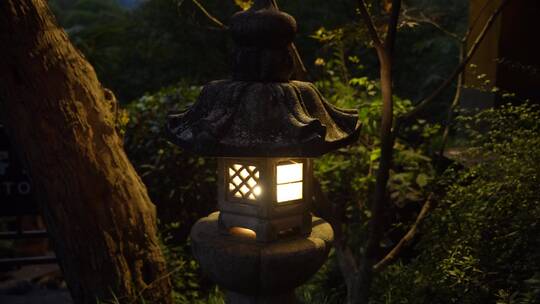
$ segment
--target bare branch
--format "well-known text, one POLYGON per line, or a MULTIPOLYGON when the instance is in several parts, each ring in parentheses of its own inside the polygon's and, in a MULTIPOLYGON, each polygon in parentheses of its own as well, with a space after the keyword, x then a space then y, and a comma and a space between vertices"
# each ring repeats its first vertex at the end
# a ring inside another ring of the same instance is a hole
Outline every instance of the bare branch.
POLYGON ((298 50, 295 44, 291 42, 290 48, 293 53, 293 57, 295 70, 293 75, 294 79, 299 80, 309 80, 310 78, 310 74, 303 62, 301 58, 298 50))
MULTIPOLYGON (((393 113, 392 78, 392 57, 390 51, 387 47, 393 47, 397 31, 397 26, 401 4, 401 0, 392 0, 392 8, 391 19, 388 25, 388 33, 386 38, 385 45, 383 45, 373 24, 373 22, 366 8, 364 0, 359 0, 359 10, 367 26, 376 48, 380 66, 380 79, 383 105, 382 109, 380 135, 381 143, 381 156, 379 160, 379 168, 377 172, 373 202, 371 207, 372 217, 370 221, 369 234, 365 252, 360 269, 371 269, 374 262, 375 253, 377 252, 382 234, 382 225, 384 217, 384 210, 387 203, 387 186, 392 162, 393 148, 395 140, 393 129, 394 117, 393 113)), ((367 277, 372 274, 366 273, 367 277)))
MULTIPOLYGON (((372 218, 369 224, 369 232, 365 251, 358 267, 364 280, 371 281, 372 275, 372 268, 376 261, 376 256, 382 236, 385 206, 388 206, 387 186, 389 177, 389 173, 392 166, 393 147, 395 142, 395 138, 393 130, 394 117, 393 112, 392 71, 392 57, 390 51, 386 46, 393 47, 396 34, 397 20, 399 16, 400 4, 401 0, 392 0, 392 19, 389 24, 387 39, 383 45, 373 24, 373 22, 366 8, 364 0, 359 0, 359 10, 367 26, 376 48, 380 67, 380 78, 382 98, 383 104, 381 118, 380 136, 381 142, 381 155, 379 161, 379 168, 377 172, 373 201, 371 208, 372 218)), ((368 297, 365 293, 364 297, 368 297)))
POLYGON ((394 117, 393 110, 392 75, 392 62, 391 57, 386 49, 381 45, 376 48, 380 66, 380 79, 382 98, 383 103, 381 116, 380 139, 381 155, 379 159, 379 167, 376 174, 376 180, 374 188, 374 194, 371 209, 372 217, 369 223, 369 229, 366 249, 359 267, 366 279, 371 280, 372 271, 371 273, 372 265, 376 262, 374 258, 378 250, 382 234, 385 206, 388 206, 387 186, 390 173, 392 166, 393 150, 395 139, 393 129, 394 117))
POLYGON ((401 0, 392 0, 392 9, 390 18, 388 26, 388 30, 385 41, 385 47, 391 55, 393 53, 395 41, 395 37, 397 33, 397 27, 398 25, 401 8, 401 0))
MULTIPOLYGON (((439 162, 442 160, 448 139, 449 132, 454 110, 458 107, 461 96, 462 89, 464 84, 464 72, 462 71, 458 76, 454 98, 451 105, 448 110, 447 114, 446 123, 443 133, 441 146, 439 150, 439 162)), ((460 47, 460 61, 464 60, 463 59, 466 46, 466 41, 462 41, 460 47)))
MULTIPOLYGON (((295 44, 291 42, 290 49, 293 54, 294 66, 295 68, 294 75, 297 80, 308 80, 310 77, 309 71, 307 69, 303 61, 295 44)), ((277 9, 279 9, 278 5, 276 0, 272 0, 272 5, 277 9)))
POLYGON ((358 267, 354 256, 349 246, 338 246, 337 243, 334 247, 340 269, 346 281, 349 281, 352 277, 358 273, 358 267))
POLYGON ((470 22, 469 26, 466 32, 461 37, 457 34, 446 29, 438 23, 424 14, 423 12, 419 12, 418 16, 414 16, 410 13, 413 11, 419 11, 419 8, 411 8, 403 4, 403 11, 402 13, 403 19, 411 21, 418 23, 422 23, 431 25, 449 37, 453 39, 461 42, 465 42, 468 38, 473 29, 476 25, 483 14, 491 2, 486 0, 484 4, 478 14, 472 22, 470 22))
POLYGON ((414 223, 409 230, 392 250, 381 260, 373 266, 373 271, 380 271, 394 261, 399 255, 402 249, 409 245, 413 239, 417 232, 420 224, 424 219, 430 210, 432 206, 432 198, 433 194, 430 194, 427 199, 423 206, 414 223))
POLYGON ((383 45, 376 30, 372 19, 366 7, 365 2, 364 0, 358 0, 359 6, 359 10, 364 21, 367 27, 372 40, 374 44, 377 49, 383 48, 383 45))
POLYGON ((483 5, 478 14, 473 21, 473 22, 470 23, 466 33, 465 33, 463 38, 463 42, 466 42, 470 34, 478 22, 480 18, 489 5, 489 4, 493 3, 490 1, 485 1, 484 5, 483 5))
POLYGON ((192 0, 195 5, 203 12, 203 14, 220 28, 225 30, 229 28, 225 25, 219 20, 208 12, 201 3, 197 0, 192 0))
POLYGON ((505 0, 492 14, 485 24, 482 30, 477 37, 463 60, 459 64, 448 78, 436 89, 427 97, 420 102, 418 104, 414 109, 399 118, 399 123, 409 120, 414 117, 422 111, 438 97, 454 80, 465 68, 467 64, 475 53, 481 43, 486 35, 487 32, 491 27, 498 16, 502 11, 505 6, 511 1, 509 0, 505 0))
POLYGON ((446 29, 438 23, 436 22, 432 19, 428 17, 422 12, 419 13, 419 16, 413 16, 409 14, 409 10, 405 9, 403 13, 404 18, 407 20, 419 23, 422 23, 430 25, 434 27, 440 31, 447 36, 457 41, 462 41, 463 38, 456 34, 446 29))

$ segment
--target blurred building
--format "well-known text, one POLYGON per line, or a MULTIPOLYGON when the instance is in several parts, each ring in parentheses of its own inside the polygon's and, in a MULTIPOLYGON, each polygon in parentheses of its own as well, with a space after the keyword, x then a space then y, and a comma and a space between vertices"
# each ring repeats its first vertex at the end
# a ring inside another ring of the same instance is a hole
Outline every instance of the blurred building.
MULTIPOLYGON (((540 104, 540 0, 507 0, 510 1, 496 20, 467 67, 465 73, 465 83, 466 87, 463 92, 462 105, 469 108, 473 107, 484 108, 499 105, 504 102, 501 97, 503 93, 516 93, 516 102, 530 99, 540 104)), ((471 46, 485 23, 504 0, 470 0, 470 24, 477 22, 468 40, 468 47, 471 46)))

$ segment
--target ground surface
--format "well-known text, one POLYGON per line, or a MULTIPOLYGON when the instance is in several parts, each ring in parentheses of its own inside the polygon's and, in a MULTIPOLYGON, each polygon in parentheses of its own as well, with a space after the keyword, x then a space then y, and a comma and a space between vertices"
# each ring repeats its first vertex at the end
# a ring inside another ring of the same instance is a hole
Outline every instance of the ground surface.
POLYGON ((0 272, 0 303, 5 304, 72 304, 73 302, 66 288, 65 283, 62 279, 62 275, 58 265, 51 264, 49 265, 35 265, 25 266, 15 270, 4 272, 0 272))

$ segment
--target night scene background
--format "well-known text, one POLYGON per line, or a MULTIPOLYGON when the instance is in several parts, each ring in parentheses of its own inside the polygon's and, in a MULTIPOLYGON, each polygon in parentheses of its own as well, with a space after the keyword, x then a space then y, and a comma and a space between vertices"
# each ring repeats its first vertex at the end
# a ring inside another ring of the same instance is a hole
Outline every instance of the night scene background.
MULTIPOLYGON (((291 79, 313 82, 329 104, 341 108, 358 110, 361 133, 354 143, 313 159, 314 179, 312 213, 333 225, 334 241, 326 261, 316 274, 294 292, 299 303, 404 303, 525 304, 540 303, 540 134, 540 1, 534 0, 281 0, 271 1, 296 19, 298 28, 293 46, 288 48, 295 64, 291 79)), ((193 255, 190 230, 197 220, 217 210, 217 158, 199 156, 170 143, 166 128, 168 114, 186 110, 195 103, 205 83, 231 77, 234 46, 229 25, 232 14, 251 8, 252 0, 0 0, 0 304, 37 303, 225 303, 225 291, 206 275, 193 255)))

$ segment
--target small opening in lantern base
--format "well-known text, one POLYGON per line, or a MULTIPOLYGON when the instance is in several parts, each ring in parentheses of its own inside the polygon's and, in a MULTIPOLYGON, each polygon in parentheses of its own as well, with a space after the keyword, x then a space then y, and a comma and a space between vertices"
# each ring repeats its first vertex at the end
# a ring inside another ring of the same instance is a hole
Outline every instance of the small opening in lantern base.
POLYGON ((229 233, 232 235, 237 236, 242 238, 251 239, 256 239, 256 232, 250 229, 242 227, 232 227, 229 229, 229 233))
POLYGON ((278 234, 278 238, 280 239, 287 238, 293 236, 298 235, 298 233, 300 229, 296 227, 294 228, 292 228, 280 231, 278 234))

